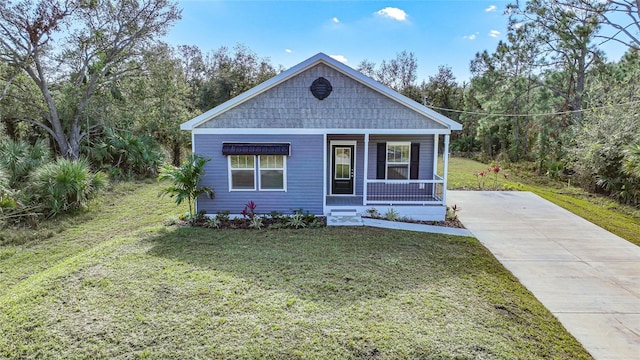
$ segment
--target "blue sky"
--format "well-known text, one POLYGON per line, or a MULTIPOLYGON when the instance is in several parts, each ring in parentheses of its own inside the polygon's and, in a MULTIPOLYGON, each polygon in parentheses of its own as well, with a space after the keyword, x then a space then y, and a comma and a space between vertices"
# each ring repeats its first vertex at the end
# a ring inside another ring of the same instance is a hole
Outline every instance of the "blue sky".
POLYGON ((281 65, 288 68, 320 52, 333 56, 354 68, 364 59, 377 63, 394 58, 398 52, 405 50, 413 52, 418 60, 418 81, 423 80, 436 73, 439 65, 446 65, 452 68, 458 82, 466 81, 470 78, 469 63, 477 52, 484 50, 494 51, 499 40, 504 39, 508 19, 503 13, 508 1, 456 0, 373 1, 310 1, 298 0, 280 1, 270 0, 256 1, 234 0, 179 0, 179 6, 183 9, 182 18, 169 32, 167 41, 174 45, 186 44, 197 45, 204 53, 222 46, 232 47, 239 43, 245 45, 262 57, 269 57, 274 65, 281 65))

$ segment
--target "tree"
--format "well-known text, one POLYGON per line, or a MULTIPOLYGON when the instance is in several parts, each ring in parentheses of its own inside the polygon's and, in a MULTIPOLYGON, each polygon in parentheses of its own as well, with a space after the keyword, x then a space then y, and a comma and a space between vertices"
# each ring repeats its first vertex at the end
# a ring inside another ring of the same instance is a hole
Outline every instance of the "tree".
POLYGON ((461 109, 462 105, 462 89, 458 84, 451 68, 447 66, 442 65, 438 67, 438 73, 428 78, 428 82, 423 82, 420 87, 422 95, 426 97, 428 105, 436 107, 435 110, 452 119, 457 121, 459 117, 459 112, 455 111, 443 110, 441 109, 461 109))
POLYGON ((189 215, 192 219, 195 218, 194 210, 193 206, 197 197, 201 195, 206 195, 213 200, 215 194, 214 190, 208 187, 203 186, 199 186, 200 180, 205 173, 204 166, 210 160, 193 153, 181 167, 177 167, 170 165, 165 165, 160 171, 159 180, 169 180, 172 184, 161 192, 160 196, 168 195, 175 198, 176 205, 180 205, 184 200, 188 200, 189 215))
POLYGON ((200 97, 199 108, 204 111, 216 106, 246 91, 276 75, 278 71, 270 63, 269 58, 261 58, 247 47, 243 45, 236 45, 231 53, 227 47, 222 47, 208 55, 204 62, 205 69, 204 74, 204 81, 200 90, 200 97))
POLYGON ((604 41, 602 42, 615 41, 633 48, 640 49, 640 1, 636 0, 612 0, 604 1, 582 0, 575 1, 557 0, 558 3, 566 7, 570 7, 574 8, 576 13, 588 13, 598 18, 599 23, 605 27, 610 27, 614 30, 614 34, 599 34, 596 36, 604 41))
POLYGON ((51 137, 61 155, 73 159, 79 158, 80 142, 96 124, 91 122, 87 115, 91 100, 96 93, 112 85, 130 71, 129 61, 139 56, 142 49, 154 42, 156 37, 165 33, 169 26, 180 18, 180 12, 171 0, 27 0, 17 3, 10 1, 0 3, 0 59, 15 69, 26 74, 38 88, 44 105, 40 109, 41 118, 21 119, 44 129, 51 137))
POLYGON ((571 111, 572 115, 566 118, 566 126, 575 121, 580 122, 582 117, 583 99, 586 83, 587 73, 592 66, 598 64, 602 58, 602 54, 593 43, 599 29, 598 17, 592 13, 576 11, 575 6, 581 0, 566 0, 563 5, 556 0, 530 0, 522 9, 518 3, 507 6, 510 14, 510 30, 519 34, 514 38, 535 46, 538 51, 534 60, 534 65, 541 71, 543 76, 536 80, 538 84, 547 88, 556 96, 561 97, 564 101, 558 110, 565 111, 571 111))
POLYGON ((180 166, 183 151, 189 143, 189 134, 181 130, 178 125, 200 114, 193 101, 193 92, 197 91, 188 82, 186 70, 182 65, 182 61, 173 48, 165 44, 160 44, 146 52, 141 63, 141 76, 136 79, 136 93, 130 97, 128 108, 137 107, 137 123, 135 128, 144 133, 148 134, 165 147, 171 155, 172 165, 180 166))
POLYGON ((413 52, 402 51, 396 54, 396 58, 388 61, 384 59, 376 70, 376 64, 365 59, 359 63, 357 70, 383 84, 403 94, 415 92, 415 82, 417 78, 417 60, 413 52))

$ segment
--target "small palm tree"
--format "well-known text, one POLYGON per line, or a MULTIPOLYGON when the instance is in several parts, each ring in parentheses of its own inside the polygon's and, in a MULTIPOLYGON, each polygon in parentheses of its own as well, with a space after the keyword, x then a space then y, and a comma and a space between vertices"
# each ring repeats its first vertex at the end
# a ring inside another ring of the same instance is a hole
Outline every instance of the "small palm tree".
POLYGON ((204 165, 211 160, 195 154, 191 154, 181 167, 177 167, 167 164, 160 169, 159 180, 169 180, 172 184, 161 192, 160 196, 168 195, 175 198, 176 205, 180 205, 184 200, 188 200, 189 210, 189 214, 192 219, 194 218, 194 210, 193 208, 196 198, 201 195, 206 194, 209 198, 213 199, 215 194, 214 190, 208 187, 199 186, 200 181, 204 173, 204 165))
POLYGON ((628 146, 624 153, 624 158, 623 169, 625 173, 630 176, 640 178, 640 144, 637 144, 628 146))

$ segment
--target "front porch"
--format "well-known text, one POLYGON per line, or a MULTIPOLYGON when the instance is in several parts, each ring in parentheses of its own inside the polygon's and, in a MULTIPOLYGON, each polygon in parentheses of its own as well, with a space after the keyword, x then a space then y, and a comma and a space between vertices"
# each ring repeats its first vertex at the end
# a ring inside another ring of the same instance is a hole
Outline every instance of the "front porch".
POLYGON ((448 156, 449 134, 443 133, 413 135, 403 134, 327 134, 325 144, 325 184, 324 211, 326 215, 343 212, 366 215, 367 210, 374 208, 383 216, 389 211, 418 220, 443 220, 446 213, 446 175, 448 156), (437 172, 440 155, 444 166, 441 175, 437 172), (445 151, 438 151, 441 143, 445 151))

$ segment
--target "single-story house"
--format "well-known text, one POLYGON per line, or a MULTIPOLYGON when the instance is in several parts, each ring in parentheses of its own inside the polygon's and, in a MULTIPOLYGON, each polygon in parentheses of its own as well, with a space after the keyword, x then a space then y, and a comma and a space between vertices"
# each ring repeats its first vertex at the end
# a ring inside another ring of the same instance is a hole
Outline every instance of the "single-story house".
POLYGON ((193 152, 211 159, 206 166, 201 184, 215 189, 216 196, 213 200, 203 196, 197 199, 197 209, 211 215, 224 211, 239 215, 249 201, 256 203, 256 213, 281 212, 287 214, 299 209, 318 215, 353 211, 362 214, 373 207, 383 215, 391 208, 401 216, 427 220, 443 220, 446 213, 446 183, 449 137, 452 130, 462 130, 460 124, 402 95, 323 53, 319 53, 242 94, 182 124, 180 129, 191 131, 193 152), (439 156, 444 165, 438 174, 439 156))

